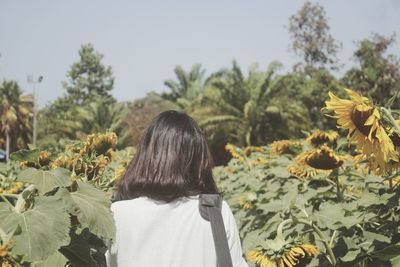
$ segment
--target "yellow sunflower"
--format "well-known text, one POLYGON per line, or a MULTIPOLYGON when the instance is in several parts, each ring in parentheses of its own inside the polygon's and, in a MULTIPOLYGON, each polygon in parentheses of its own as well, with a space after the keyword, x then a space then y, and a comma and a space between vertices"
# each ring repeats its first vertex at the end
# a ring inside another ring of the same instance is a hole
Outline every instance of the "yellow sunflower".
POLYGON ((225 147, 226 151, 228 151, 232 156, 232 157, 237 159, 241 161, 245 161, 244 154, 243 156, 243 151, 239 148, 229 143, 227 143, 225 147))
POLYGON ((270 145, 271 147, 272 153, 276 155, 289 154, 297 154, 301 151, 302 147, 302 143, 298 141, 292 140, 278 140, 280 141, 275 141, 270 145))
POLYGON ((339 137, 339 134, 335 131, 327 131, 315 130, 311 135, 307 137, 307 141, 313 145, 317 146, 326 143, 332 143, 336 142, 339 137))
POLYGON ((258 250, 251 250, 246 253, 246 257, 249 262, 253 262, 262 267, 294 267, 300 264, 302 259, 303 259, 307 256, 311 257, 319 254, 319 248, 311 244, 299 244, 291 246, 288 246, 289 242, 284 248, 282 248, 278 251, 273 251, 264 249, 258 250))
POLYGON ((288 171, 294 176, 302 180, 306 180, 321 173, 323 171, 321 170, 306 166, 297 164, 293 164, 288 167, 288 171))
POLYGON ((252 194, 248 194, 245 196, 240 196, 239 199, 239 205, 244 209, 250 209, 254 207, 253 203, 256 199, 256 195, 251 193, 252 194))
POLYGON ((94 134, 88 135, 85 142, 80 150, 80 154, 83 155, 89 155, 94 151, 99 155, 101 154, 110 156, 109 154, 110 152, 115 146, 117 142, 117 135, 113 132, 108 132, 106 133, 98 134, 94 134))
POLYGON ((378 168, 384 168, 385 164, 391 160, 396 161, 396 157, 395 148, 382 123, 381 115, 378 109, 371 104, 369 100, 356 92, 348 89, 346 91, 350 99, 341 99, 330 92, 329 93, 330 100, 325 102, 326 106, 324 109, 332 111, 336 114, 332 117, 337 119, 338 127, 349 130, 348 136, 350 140, 356 143, 358 149, 359 149, 368 157, 374 154, 378 168))
POLYGON ((261 153, 265 152, 264 148, 256 146, 247 146, 244 150, 245 155, 248 156, 252 153, 255 152, 257 152, 261 153))
POLYGON ((306 151, 296 157, 296 161, 299 165, 306 166, 310 166, 316 169, 325 170, 331 170, 340 167, 344 161, 344 157, 338 155, 330 148, 325 144, 319 148, 306 151))

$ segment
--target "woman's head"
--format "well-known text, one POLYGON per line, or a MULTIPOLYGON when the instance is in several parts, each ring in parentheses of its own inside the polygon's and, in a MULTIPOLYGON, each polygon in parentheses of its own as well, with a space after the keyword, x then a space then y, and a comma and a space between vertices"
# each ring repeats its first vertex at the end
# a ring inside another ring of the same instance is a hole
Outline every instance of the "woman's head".
POLYGON ((141 196, 146 196, 151 198, 168 202, 183 196, 190 196, 202 193, 218 193, 218 191, 212 175, 213 161, 205 138, 197 124, 193 119, 184 113, 172 110, 161 113, 154 118, 145 130, 138 144, 136 154, 128 166, 126 172, 119 183, 116 200, 122 200, 135 198, 141 196))

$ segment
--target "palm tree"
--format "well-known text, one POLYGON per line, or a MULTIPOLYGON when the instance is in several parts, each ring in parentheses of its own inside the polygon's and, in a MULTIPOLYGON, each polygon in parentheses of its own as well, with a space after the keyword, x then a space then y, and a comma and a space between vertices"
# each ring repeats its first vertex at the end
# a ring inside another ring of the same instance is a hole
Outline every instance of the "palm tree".
POLYGON ((30 118, 32 117, 33 101, 33 96, 29 94, 27 95, 23 95, 18 85, 15 81, 3 81, 0 87, 0 100, 1 104, 0 111, 0 134, 5 137, 6 142, 6 156, 8 161, 9 154, 19 148, 25 147, 31 141, 31 132, 32 130, 30 118))
POLYGON ((184 110, 190 109, 203 90, 204 88, 204 82, 203 80, 205 72, 202 68, 200 64, 196 64, 192 66, 191 71, 187 72, 180 66, 176 66, 174 70, 178 81, 171 80, 167 80, 163 83, 171 90, 171 93, 164 93, 163 96, 166 99, 175 102, 184 110))
MULTIPOLYGON (((205 132, 221 132, 216 129, 223 127, 228 138, 239 145, 252 145, 260 142, 262 126, 267 123, 267 115, 268 98, 273 94, 272 87, 274 75, 281 64, 275 63, 271 64, 266 72, 258 71, 257 66, 253 66, 250 70, 246 79, 242 71, 234 60, 232 69, 224 69, 214 74, 207 79, 207 85, 202 97, 202 103, 203 107, 207 107, 209 115, 200 118, 200 126, 207 130, 205 132)), ((204 108, 194 113, 199 114, 204 113, 204 108)))

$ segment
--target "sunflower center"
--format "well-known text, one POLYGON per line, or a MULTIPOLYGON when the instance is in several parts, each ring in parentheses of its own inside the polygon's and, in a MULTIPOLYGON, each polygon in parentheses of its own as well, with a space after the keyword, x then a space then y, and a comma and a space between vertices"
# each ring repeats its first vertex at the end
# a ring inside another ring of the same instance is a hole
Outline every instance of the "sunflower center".
POLYGON ((399 134, 395 133, 391 135, 390 134, 390 138, 393 143, 396 147, 400 147, 400 138, 399 134))
MULTIPOLYGON (((372 115, 374 109, 369 107, 367 108, 359 105, 353 109, 353 111, 351 115, 351 118, 354 124, 359 131, 366 136, 368 136, 371 130, 372 125, 364 125, 368 118, 372 115)), ((372 136, 375 136, 375 132, 374 132, 372 136)))
POLYGON ((343 164, 343 160, 340 159, 333 154, 328 152, 329 151, 320 151, 319 153, 317 152, 313 152, 315 153, 309 155, 306 159, 306 163, 310 166, 317 169, 329 170, 334 169, 339 167, 343 164))

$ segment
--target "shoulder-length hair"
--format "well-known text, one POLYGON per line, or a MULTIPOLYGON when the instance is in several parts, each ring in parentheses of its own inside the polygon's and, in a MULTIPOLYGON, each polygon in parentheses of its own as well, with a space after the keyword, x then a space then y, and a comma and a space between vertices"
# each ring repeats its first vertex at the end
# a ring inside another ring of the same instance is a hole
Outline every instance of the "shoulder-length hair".
POLYGON ((219 193, 212 174, 213 160, 205 138, 196 122, 189 116, 182 112, 172 110, 168 110, 159 114, 155 117, 144 131, 137 147, 137 151, 127 168, 126 172, 119 182, 115 201, 131 199, 142 196, 146 196, 153 199, 169 202, 184 196, 192 196, 204 193, 219 193))

